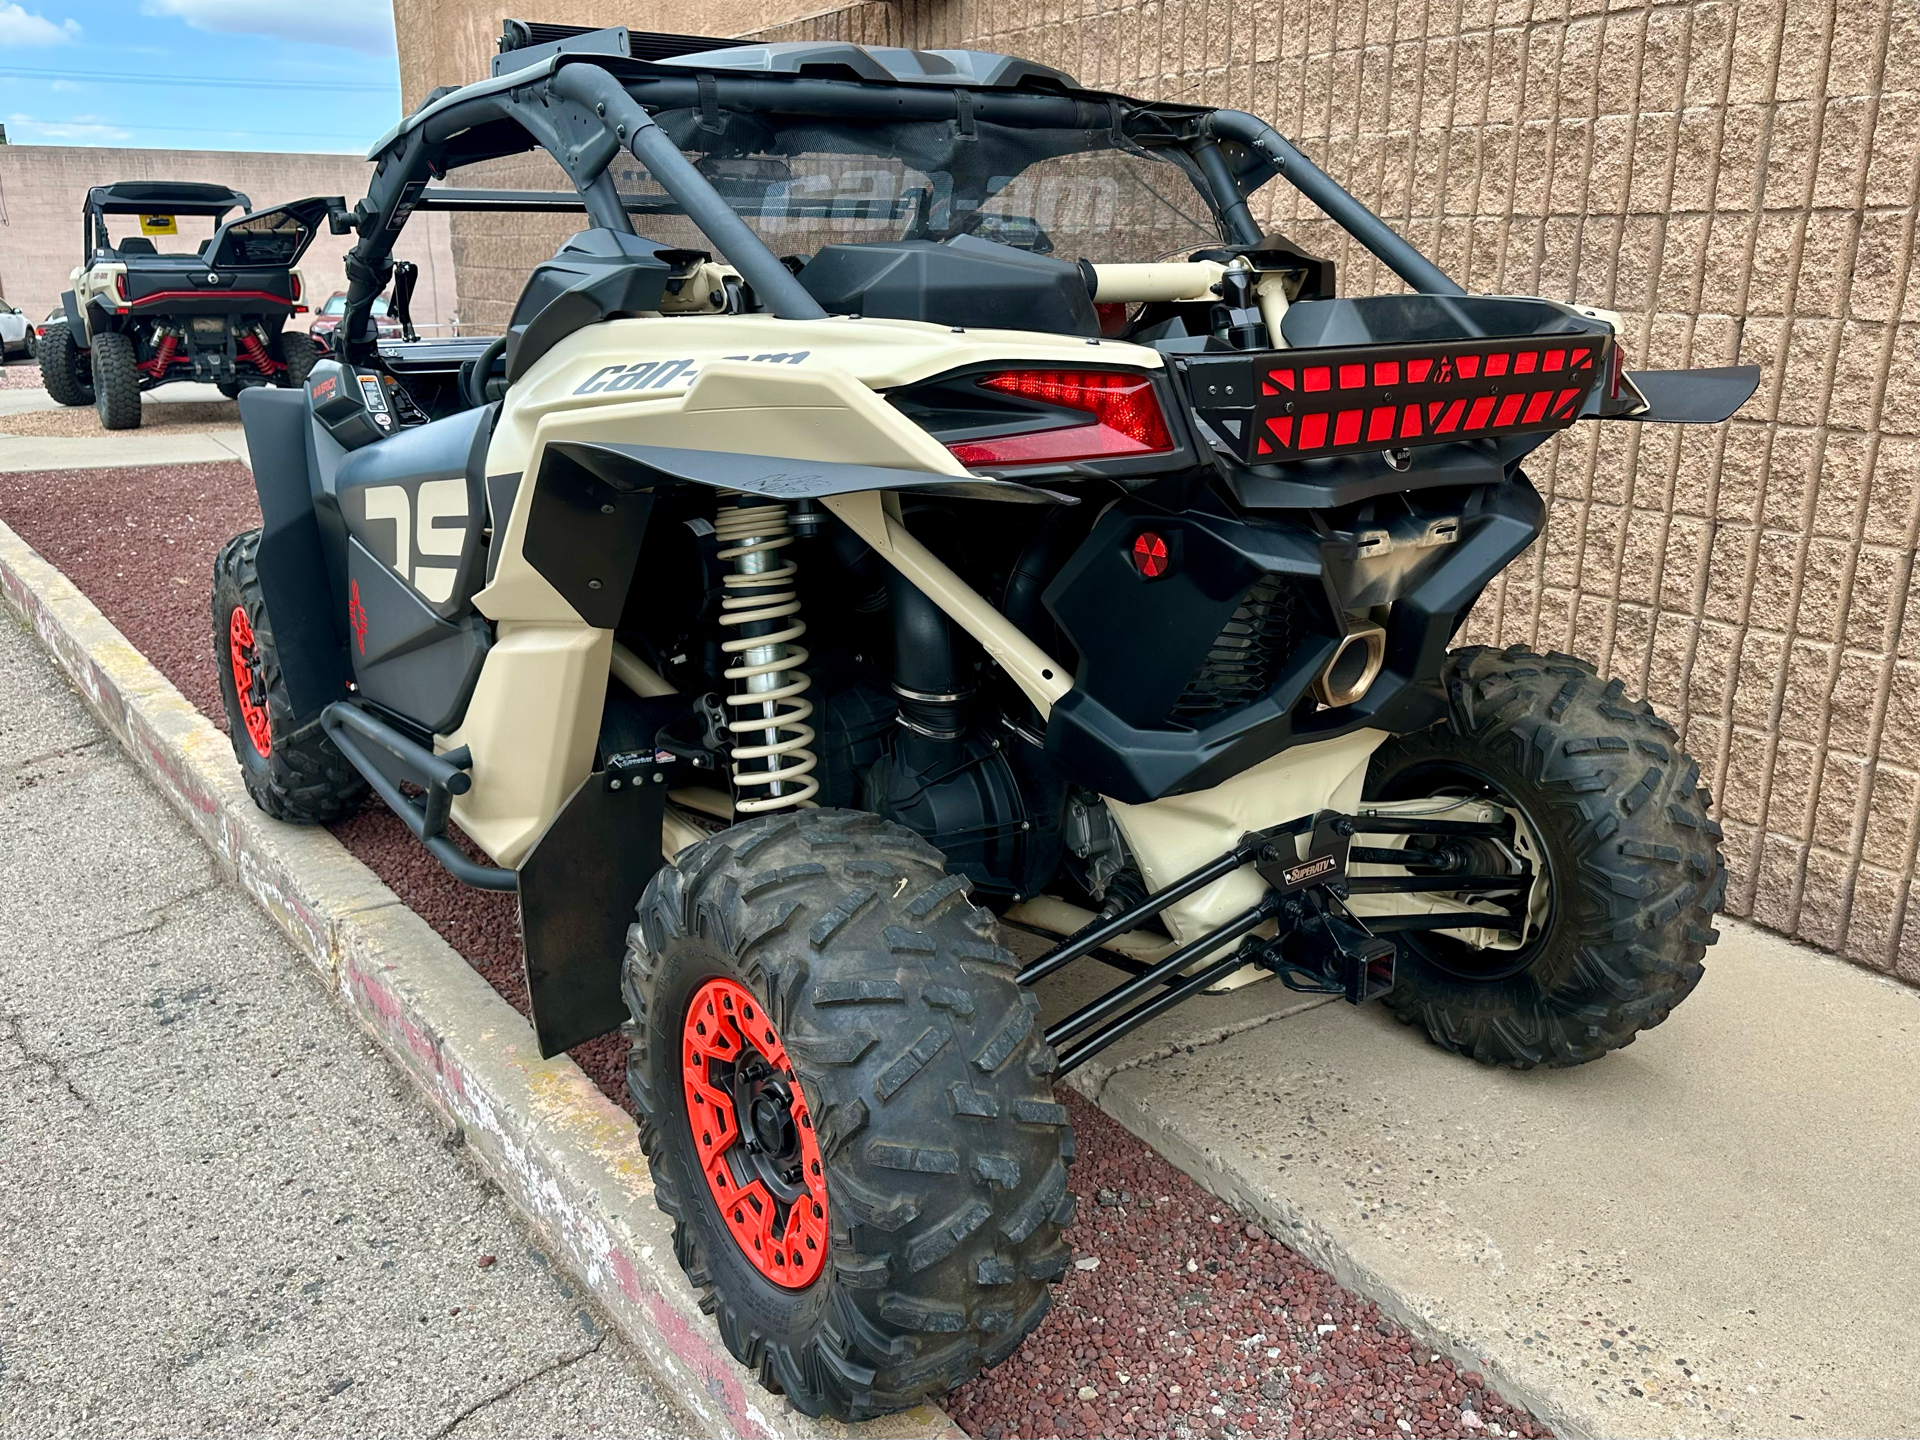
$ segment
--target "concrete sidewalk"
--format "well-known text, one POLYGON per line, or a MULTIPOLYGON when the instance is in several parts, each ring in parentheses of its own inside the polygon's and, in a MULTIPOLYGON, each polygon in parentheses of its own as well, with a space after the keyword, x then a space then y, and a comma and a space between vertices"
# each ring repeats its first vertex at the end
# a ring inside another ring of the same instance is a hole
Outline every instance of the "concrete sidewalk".
POLYGON ((695 1433, 641 1364, 538 1247, 499 1193, 462 1160, 459 1136, 449 1136, 248 897, 216 879, 210 855, 85 711, 36 641, 0 610, 0 1002, 0 1436, 319 1433, 441 1436, 695 1433))
MULTIPOLYGON (((248 461, 244 432, 235 425, 196 430, 177 429, 106 432, 69 437, 29 436, 0 433, 0 472, 108 468, 152 464, 248 461)), ((215 385, 176 383, 142 397, 144 406, 223 401, 215 385)), ((43 388, 0 390, 0 417, 60 409, 43 388)))
MULTIPOLYGON (((1592 1066, 1522 1073, 1482 1068, 1442 1052, 1383 1011, 1291 996, 1274 982, 1193 1002, 1109 1051, 1070 1080, 1159 1151, 1427 1338, 1485 1369, 1501 1391, 1570 1436, 1912 1436, 1920 1433, 1920 1037, 1915 991, 1740 923, 1725 923, 1700 988, 1664 1025, 1592 1066)), ((1092 967, 1042 988, 1050 1019, 1121 978, 1092 967)))

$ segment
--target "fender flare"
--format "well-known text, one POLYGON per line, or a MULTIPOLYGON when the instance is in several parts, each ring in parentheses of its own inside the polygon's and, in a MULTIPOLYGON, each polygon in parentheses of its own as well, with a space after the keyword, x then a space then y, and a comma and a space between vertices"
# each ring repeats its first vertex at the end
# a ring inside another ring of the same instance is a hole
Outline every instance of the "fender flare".
POLYGON ((90 350, 90 336, 79 309, 75 292, 69 289, 62 294, 61 301, 70 334, 78 348, 90 350))
POLYGON ((332 588, 313 500, 308 451, 312 415, 306 391, 257 386, 242 390, 240 404, 263 521, 257 564, 263 598, 274 632, 277 654, 298 728, 318 722, 325 706, 346 696, 350 676, 344 606, 332 588))

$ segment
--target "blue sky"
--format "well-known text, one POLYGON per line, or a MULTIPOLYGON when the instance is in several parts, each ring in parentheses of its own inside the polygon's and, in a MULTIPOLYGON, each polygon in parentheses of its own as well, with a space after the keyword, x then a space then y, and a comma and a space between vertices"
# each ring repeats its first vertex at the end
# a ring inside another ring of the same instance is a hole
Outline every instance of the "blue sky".
POLYGON ((390 0, 34 0, 0 0, 0 118, 12 143, 362 153, 399 116, 399 83, 390 0))

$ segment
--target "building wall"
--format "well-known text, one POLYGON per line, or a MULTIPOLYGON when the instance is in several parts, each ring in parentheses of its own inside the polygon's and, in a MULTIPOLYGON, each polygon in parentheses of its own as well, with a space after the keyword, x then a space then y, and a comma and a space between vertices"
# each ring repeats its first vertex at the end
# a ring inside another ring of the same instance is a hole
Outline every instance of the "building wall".
MULTIPOLYGON (((363 196, 372 169, 358 156, 0 145, 0 293, 37 321, 58 304, 71 270, 83 260, 81 216, 86 191, 93 185, 128 180, 177 180, 224 184, 244 192, 258 208, 315 195, 343 195, 349 204, 363 196)), ((412 308, 417 324, 450 325, 456 313, 454 266, 446 215, 410 228, 396 253, 422 269, 412 308)), ((354 237, 321 233, 298 266, 315 305, 346 285, 342 260, 354 237)), ((296 317, 295 326, 304 328, 310 317, 296 317)))
MULTIPOLYGON (((1154 98, 1227 104, 1262 113, 1472 290, 1575 300, 1623 312, 1633 366, 1760 365, 1761 391, 1726 428, 1580 425, 1527 467, 1550 505, 1548 531, 1476 608, 1467 637, 1588 656, 1679 724, 1727 831, 1731 911, 1882 970, 1920 981, 1920 898, 1912 895, 1920 800, 1920 599, 1915 576, 1920 369, 1913 269, 1920 148, 1920 49, 1907 0, 902 0, 744 24, 770 39, 821 38, 1008 51, 1061 67, 1087 84, 1154 98)), ((1339 261, 1345 293, 1399 286, 1279 181, 1253 201, 1258 216, 1339 261)), ((423 61, 402 45, 406 89, 484 74, 484 59, 452 74, 448 36, 498 32, 494 12, 462 29, 463 0, 437 0, 423 61)), ((473 234, 491 292, 549 251, 493 231, 473 234)), ((724 33, 743 13, 734 0, 664 17, 659 28, 724 33)), ((575 0, 547 18, 585 24, 652 23, 609 0, 575 0)), ((404 37, 417 0, 396 0, 404 37)))

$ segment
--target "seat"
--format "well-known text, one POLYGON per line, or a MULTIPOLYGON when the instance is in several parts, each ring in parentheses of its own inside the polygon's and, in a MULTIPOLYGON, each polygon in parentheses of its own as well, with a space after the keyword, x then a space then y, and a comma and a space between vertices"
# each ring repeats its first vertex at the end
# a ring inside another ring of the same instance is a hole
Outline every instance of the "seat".
POLYGON ((158 251, 152 240, 144 236, 129 236, 119 242, 116 248, 123 255, 156 255, 158 251))

